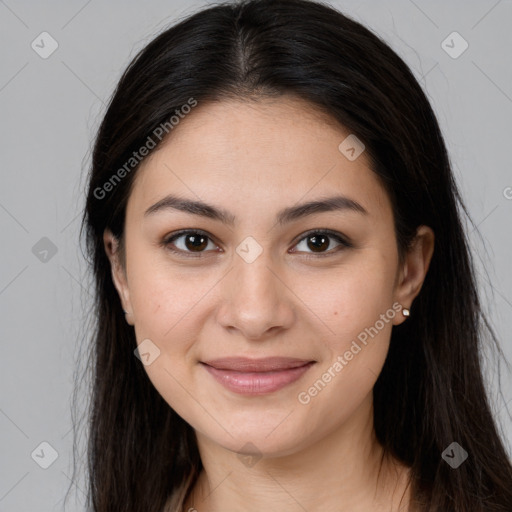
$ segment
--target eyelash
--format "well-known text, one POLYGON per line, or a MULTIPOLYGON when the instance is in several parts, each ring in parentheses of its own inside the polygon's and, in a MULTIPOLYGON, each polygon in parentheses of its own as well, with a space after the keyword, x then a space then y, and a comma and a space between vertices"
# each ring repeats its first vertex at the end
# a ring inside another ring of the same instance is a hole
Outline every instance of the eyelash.
MULTIPOLYGON (((204 236, 213 242, 212 237, 204 231, 198 229, 196 230, 184 230, 174 233, 167 237, 162 242, 163 246, 172 252, 181 256, 194 258, 201 257, 207 251, 200 252, 195 254, 191 252, 177 249, 172 246, 173 242, 184 235, 195 234, 204 236)), ((295 245, 299 245, 298 244, 312 235, 326 235, 338 242, 345 248, 352 248, 353 244, 337 232, 327 229, 314 229, 316 230, 311 230, 302 235, 295 245)), ((343 250, 339 247, 323 253, 309 253, 303 257, 307 259, 315 259, 330 256, 343 250)))

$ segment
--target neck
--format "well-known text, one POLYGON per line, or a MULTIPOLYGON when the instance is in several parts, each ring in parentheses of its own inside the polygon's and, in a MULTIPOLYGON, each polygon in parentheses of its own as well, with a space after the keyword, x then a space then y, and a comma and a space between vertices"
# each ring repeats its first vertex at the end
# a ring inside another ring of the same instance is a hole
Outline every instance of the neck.
POLYGON ((378 511, 395 512, 408 510, 407 480, 408 469, 386 456, 376 438, 373 426, 373 410, 371 394, 348 422, 321 439, 311 441, 303 448, 287 455, 275 456, 266 455, 253 465, 244 465, 237 454, 228 450, 197 432, 198 447, 203 465, 203 469, 193 490, 185 504, 183 511, 211 512, 219 510, 236 510, 242 512, 258 512, 262 510, 279 510, 318 512, 341 512, 378 511))

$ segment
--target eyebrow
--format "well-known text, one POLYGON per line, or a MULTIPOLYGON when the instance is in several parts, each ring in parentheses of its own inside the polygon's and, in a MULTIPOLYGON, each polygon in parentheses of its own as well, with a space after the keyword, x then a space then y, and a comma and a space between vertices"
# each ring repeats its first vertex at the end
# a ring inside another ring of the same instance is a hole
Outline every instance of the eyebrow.
MULTIPOLYGON (((369 215, 367 210, 358 202, 343 195, 339 195, 317 200, 285 208, 276 215, 277 224, 282 225, 318 213, 336 211, 350 211, 359 213, 365 215, 369 215)), ((182 198, 172 195, 168 195, 151 206, 144 212, 144 218, 159 212, 171 209, 216 220, 231 226, 235 224, 236 218, 233 214, 225 210, 201 201, 193 200, 182 198)))

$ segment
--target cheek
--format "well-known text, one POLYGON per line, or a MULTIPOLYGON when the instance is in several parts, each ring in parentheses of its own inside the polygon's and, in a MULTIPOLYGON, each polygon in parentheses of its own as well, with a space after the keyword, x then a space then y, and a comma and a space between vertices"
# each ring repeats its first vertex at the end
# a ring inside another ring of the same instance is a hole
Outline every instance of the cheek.
POLYGON ((187 421, 194 421, 193 410, 189 390, 195 387, 191 385, 190 362, 191 350, 200 335, 201 324, 194 315, 197 311, 198 303, 207 290, 204 283, 195 287, 193 282, 157 265, 148 265, 133 272, 130 287, 130 296, 135 316, 135 335, 138 343, 147 340, 151 341, 150 345, 157 355, 144 369, 154 387, 166 402, 181 416, 187 421))
POLYGON ((302 389, 306 394, 302 396, 305 401, 311 400, 311 412, 328 404, 338 403, 342 399, 343 405, 333 415, 332 422, 341 421, 346 415, 350 415, 371 391, 381 371, 387 355, 395 311, 392 307, 393 297, 393 262, 376 251, 366 258, 357 260, 335 273, 313 297, 318 309, 313 306, 329 329, 322 328, 324 335, 319 338, 325 348, 325 358, 308 383, 309 389, 302 389))
POLYGON ((393 277, 376 259, 374 264, 344 270, 343 274, 339 273, 334 281, 324 287, 324 293, 315 295, 317 304, 321 304, 325 312, 322 318, 331 330, 323 329, 324 335, 317 340, 325 346, 325 357, 315 372, 304 384, 297 399, 308 418, 307 427, 311 436, 318 432, 328 432, 348 420, 368 397, 382 369, 388 351, 393 319, 396 313, 392 306, 392 291, 393 277))
MULTIPOLYGON (((323 325, 318 331, 323 338, 331 340, 329 344, 331 349, 337 352, 344 350, 346 346, 362 332, 374 325, 377 321, 391 309, 392 315, 393 285, 394 275, 392 271, 392 263, 375 250, 363 258, 356 255, 350 262, 323 275, 318 275, 310 279, 301 278, 293 288, 299 297, 304 297, 305 311, 310 310, 316 315, 323 325)), ((391 325, 391 321, 385 321, 385 325, 378 324, 379 331, 383 331, 389 335, 391 325)))
POLYGON ((200 329, 199 324, 190 321, 200 309, 199 305, 211 286, 209 279, 202 273, 189 271, 176 265, 171 265, 163 258, 156 258, 149 253, 146 257, 133 258, 130 277, 130 299, 134 311, 136 329, 138 333, 137 338, 145 337, 154 338, 160 344, 171 350, 187 344, 182 335, 192 335, 200 329))

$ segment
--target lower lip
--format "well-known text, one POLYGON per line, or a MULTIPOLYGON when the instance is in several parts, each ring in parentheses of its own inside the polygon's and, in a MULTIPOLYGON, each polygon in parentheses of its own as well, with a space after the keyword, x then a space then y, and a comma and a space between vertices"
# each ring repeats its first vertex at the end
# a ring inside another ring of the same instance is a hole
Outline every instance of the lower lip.
POLYGON ((249 395, 261 395, 277 391, 296 381, 305 374, 314 363, 313 361, 303 366, 295 368, 284 370, 268 372, 241 372, 229 370, 221 370, 202 363, 204 367, 216 380, 229 390, 240 394, 249 395))

